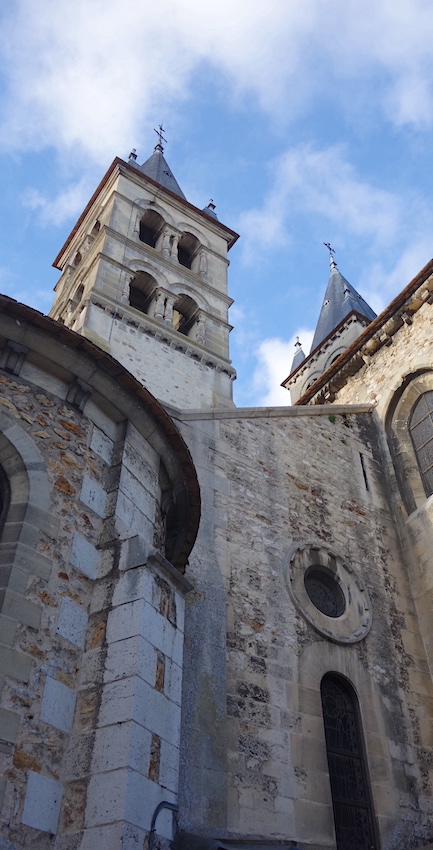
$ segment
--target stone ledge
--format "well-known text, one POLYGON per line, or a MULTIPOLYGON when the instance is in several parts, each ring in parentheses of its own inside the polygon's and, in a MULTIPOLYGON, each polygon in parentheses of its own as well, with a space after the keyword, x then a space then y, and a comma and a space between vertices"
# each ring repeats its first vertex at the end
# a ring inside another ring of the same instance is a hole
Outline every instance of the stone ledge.
POLYGON ((167 405, 163 406, 172 417, 182 421, 235 419, 274 418, 290 418, 304 416, 331 416, 371 413, 374 407, 372 404, 350 404, 336 405, 332 404, 324 405, 317 407, 299 407, 295 406, 279 407, 260 407, 225 409, 215 409, 207 411, 197 410, 181 410, 167 405))

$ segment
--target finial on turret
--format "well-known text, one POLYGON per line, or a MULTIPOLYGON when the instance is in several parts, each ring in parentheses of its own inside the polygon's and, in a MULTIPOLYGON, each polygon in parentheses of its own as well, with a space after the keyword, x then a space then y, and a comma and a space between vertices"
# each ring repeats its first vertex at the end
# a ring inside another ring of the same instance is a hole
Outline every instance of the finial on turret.
POLYGON ((296 341, 294 345, 295 349, 295 353, 293 359, 291 367, 291 373, 300 366, 300 365, 305 359, 305 355, 302 348, 302 345, 299 339, 299 336, 296 336, 296 341))
POLYGON ((131 160, 135 162, 137 159, 137 155, 136 150, 137 149, 133 148, 130 153, 129 156, 129 161, 131 161, 131 160))
POLYGON ((216 206, 215 205, 213 201, 213 199, 210 199, 208 204, 202 211, 206 213, 208 215, 216 219, 218 218, 218 217, 215 211, 216 206))
POLYGON ((331 272, 333 269, 337 269, 337 265, 334 258, 335 251, 336 250, 331 247, 330 243, 323 243, 326 248, 328 249, 329 253, 330 264, 331 272))
POLYGON ((159 151, 163 154, 164 149, 162 145, 162 141, 167 142, 163 135, 164 131, 162 124, 160 124, 158 130, 154 129, 158 137, 158 142, 155 147, 155 151, 159 151))

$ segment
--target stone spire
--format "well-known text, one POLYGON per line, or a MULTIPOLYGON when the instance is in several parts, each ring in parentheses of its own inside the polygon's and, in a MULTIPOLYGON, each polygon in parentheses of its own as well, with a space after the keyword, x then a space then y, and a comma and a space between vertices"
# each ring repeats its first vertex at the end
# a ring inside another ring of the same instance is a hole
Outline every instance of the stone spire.
POLYGON ((355 311, 370 321, 375 319, 376 315, 369 305, 346 279, 342 275, 338 269, 334 257, 334 251, 329 244, 325 243, 330 255, 330 275, 325 295, 311 347, 311 351, 315 350, 320 344, 351 312, 355 311))
POLYGON ((295 371, 298 367, 305 359, 305 355, 303 351, 301 341, 300 343, 299 338, 297 335, 295 345, 295 354, 292 363, 290 374, 295 371))
POLYGON ((164 149, 161 142, 164 140, 162 133, 164 132, 161 124, 157 132, 158 141, 155 146, 153 154, 140 166, 130 159, 131 164, 164 188, 167 189, 185 200, 186 198, 174 176, 163 155, 164 149))

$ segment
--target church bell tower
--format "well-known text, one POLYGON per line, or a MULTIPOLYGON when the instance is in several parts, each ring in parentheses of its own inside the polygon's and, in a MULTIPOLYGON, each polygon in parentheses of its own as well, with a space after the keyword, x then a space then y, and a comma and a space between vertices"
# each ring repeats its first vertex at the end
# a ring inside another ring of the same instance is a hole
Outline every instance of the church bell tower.
POLYGON ((154 152, 146 162, 138 166, 135 150, 131 153, 128 162, 115 158, 55 260, 53 265, 61 271, 51 315, 95 343, 119 361, 162 402, 179 408, 202 409, 232 406, 232 385, 235 375, 229 356, 229 336, 228 309, 232 302, 227 293, 227 253, 239 236, 218 220, 212 200, 202 211, 189 203, 164 158, 161 127, 154 152))

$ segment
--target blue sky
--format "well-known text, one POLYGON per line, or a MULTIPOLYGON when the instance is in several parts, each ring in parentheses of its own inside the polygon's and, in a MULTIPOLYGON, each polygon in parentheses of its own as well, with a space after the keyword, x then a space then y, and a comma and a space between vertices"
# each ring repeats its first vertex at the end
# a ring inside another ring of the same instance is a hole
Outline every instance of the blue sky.
POLYGON ((50 264, 93 190, 115 156, 126 158, 134 146, 142 163, 151 153, 156 139, 153 128, 163 121, 167 141, 165 156, 187 198, 201 209, 213 197, 220 220, 242 235, 230 254, 229 291, 233 298, 231 356, 239 374, 234 394, 237 405, 289 404, 289 393, 277 386, 289 374, 296 334, 308 351, 328 277, 328 257, 322 242, 332 243, 340 270, 377 312, 382 309, 433 255, 433 184, 432 171, 433 79, 433 4, 419 0, 191 0, 76 0, 69 4, 55 0, 4 0, 0 14, 1 48, 0 125, 1 195, 0 290, 48 313, 58 275, 50 264))

